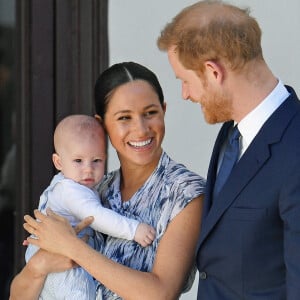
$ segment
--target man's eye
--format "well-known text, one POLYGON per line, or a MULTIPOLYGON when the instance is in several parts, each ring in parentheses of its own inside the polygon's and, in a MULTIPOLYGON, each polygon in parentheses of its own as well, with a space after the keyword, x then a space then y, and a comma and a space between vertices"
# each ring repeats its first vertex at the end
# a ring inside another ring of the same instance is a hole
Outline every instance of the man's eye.
POLYGON ((147 113, 152 115, 154 114, 157 114, 159 112, 156 110, 152 110, 147 113))
POLYGON ((149 116, 157 114, 157 111, 156 110, 152 110, 147 112, 144 114, 147 116, 149 116))

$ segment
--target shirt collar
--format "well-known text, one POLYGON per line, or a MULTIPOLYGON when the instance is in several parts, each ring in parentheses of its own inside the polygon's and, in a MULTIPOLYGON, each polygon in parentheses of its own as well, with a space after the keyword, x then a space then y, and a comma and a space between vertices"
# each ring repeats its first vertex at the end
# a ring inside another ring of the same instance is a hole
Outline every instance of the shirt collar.
POLYGON ((253 110, 248 114, 239 122, 238 127, 242 137, 243 142, 242 149, 243 153, 250 144, 263 125, 276 109, 289 97, 289 93, 280 79, 279 82, 271 93, 253 110))

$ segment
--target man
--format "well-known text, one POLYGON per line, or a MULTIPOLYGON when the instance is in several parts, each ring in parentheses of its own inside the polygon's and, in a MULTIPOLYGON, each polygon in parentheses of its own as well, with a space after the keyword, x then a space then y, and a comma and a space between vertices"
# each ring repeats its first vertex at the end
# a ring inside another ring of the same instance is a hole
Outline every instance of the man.
POLYGON ((287 299, 300 299, 300 103, 293 89, 284 85, 271 71, 264 60, 261 47, 261 31, 255 19, 247 11, 220 1, 201 1, 184 9, 164 28, 158 40, 158 47, 168 53, 169 61, 176 76, 182 83, 182 97, 200 104, 207 123, 224 123, 215 142, 207 177, 207 187, 202 226, 197 248, 197 263, 199 271, 198 298, 203 300, 268 299, 272 300, 287 299), (236 140, 239 147, 236 162, 226 179, 223 165, 233 154, 227 155, 227 146, 234 126, 241 134, 236 140))

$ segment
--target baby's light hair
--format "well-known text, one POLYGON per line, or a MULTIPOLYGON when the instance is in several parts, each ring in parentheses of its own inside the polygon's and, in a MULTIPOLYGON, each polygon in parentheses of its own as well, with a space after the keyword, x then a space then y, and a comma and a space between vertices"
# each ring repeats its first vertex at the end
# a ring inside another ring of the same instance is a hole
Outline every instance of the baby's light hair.
POLYGON ((74 115, 70 115, 61 120, 58 124, 54 132, 54 147, 56 152, 58 152, 60 147, 67 142, 70 137, 82 137, 87 135, 92 136, 99 133, 99 129, 104 136, 104 130, 101 123, 97 118, 87 115, 79 114, 74 115))

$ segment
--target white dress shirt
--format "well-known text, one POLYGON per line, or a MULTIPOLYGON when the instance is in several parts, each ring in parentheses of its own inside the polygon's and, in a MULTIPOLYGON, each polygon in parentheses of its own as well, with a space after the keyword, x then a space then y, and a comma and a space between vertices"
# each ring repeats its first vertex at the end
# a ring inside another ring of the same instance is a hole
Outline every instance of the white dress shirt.
POLYGON ((270 94, 253 110, 244 117, 238 124, 238 128, 241 134, 240 143, 240 158, 244 154, 246 150, 249 146, 263 125, 267 120, 280 105, 288 98, 289 94, 283 83, 279 80, 278 84, 270 94))

